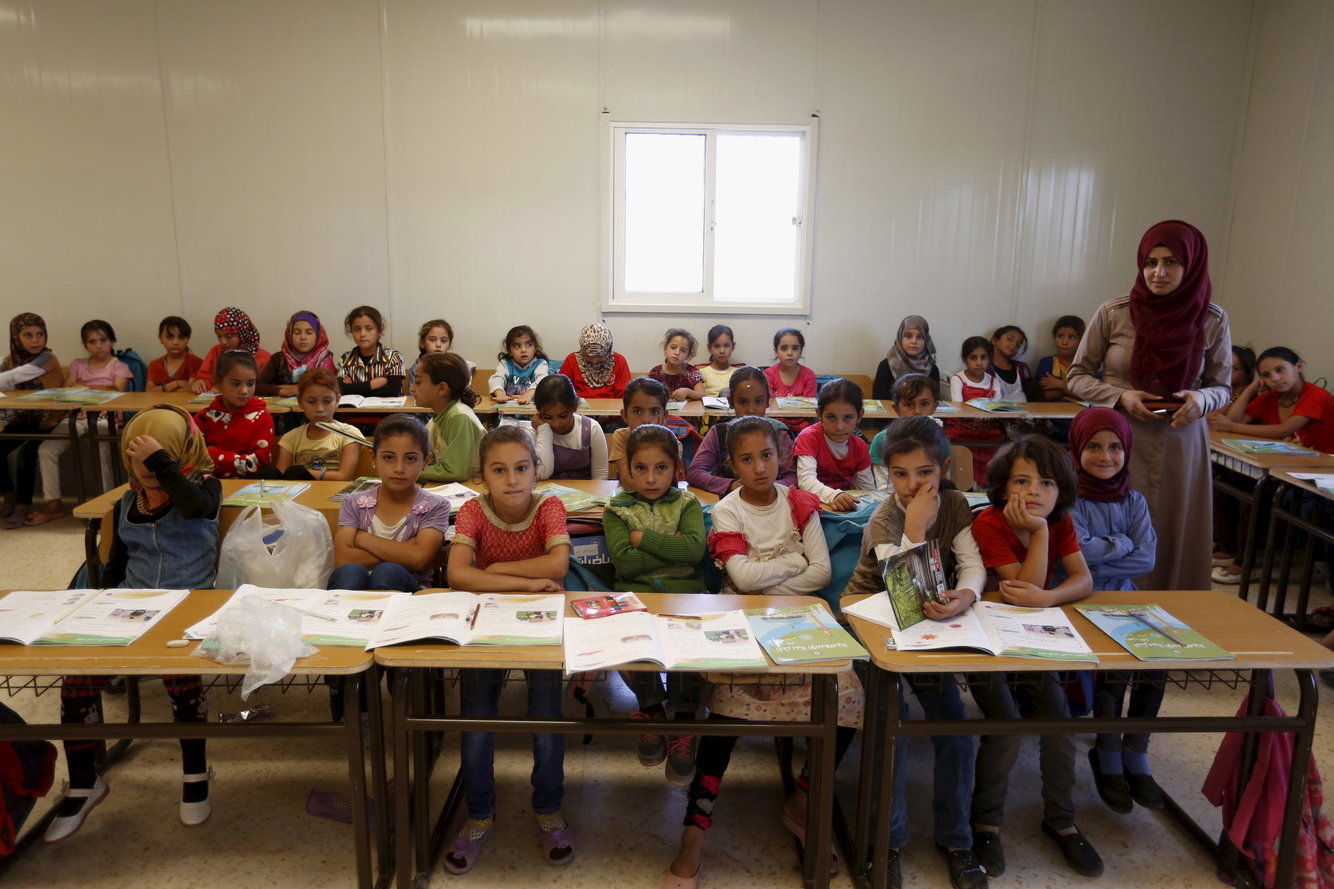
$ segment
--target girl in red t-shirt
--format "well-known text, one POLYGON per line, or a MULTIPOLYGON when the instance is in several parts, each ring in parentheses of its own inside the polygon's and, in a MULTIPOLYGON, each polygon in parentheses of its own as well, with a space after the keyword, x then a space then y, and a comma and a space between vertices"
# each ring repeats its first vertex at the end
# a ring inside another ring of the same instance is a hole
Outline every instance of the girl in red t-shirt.
POLYGON ((858 506, 858 500, 848 489, 874 490, 875 485, 868 444, 856 432, 863 415, 863 393, 858 385, 846 379, 835 379, 821 389, 817 404, 818 425, 807 426, 797 437, 793 447, 799 488, 815 494, 834 511, 850 512, 858 506))
POLYGON ((1224 417, 1209 416, 1210 427, 1221 432, 1280 439, 1296 438, 1305 446, 1327 453, 1334 453, 1334 399, 1327 391, 1304 380, 1302 359, 1292 350, 1284 347, 1274 347, 1263 352, 1257 361, 1258 378, 1250 383, 1235 400, 1224 417))
MULTIPOLYGON (((455 523, 455 537, 449 551, 448 582, 453 589, 481 592, 561 592, 568 565, 570 545, 562 503, 551 494, 535 495, 537 453, 528 432, 515 426, 502 426, 483 435, 478 445, 480 469, 486 494, 464 504, 455 523)), ((444 866, 451 874, 464 874, 475 866, 482 847, 494 830, 496 800, 492 733, 463 732, 460 744, 464 795, 468 816, 445 855, 444 866)), ((544 856, 551 865, 566 865, 574 858, 573 838, 562 815, 564 735, 552 733, 533 734, 532 807, 539 829, 544 856)), ((460 685, 462 715, 473 717, 495 716, 506 671, 498 669, 461 670, 460 685)), ((529 718, 551 719, 561 717, 561 679, 559 670, 525 670, 529 718)))
MULTIPOLYGON (((988 496, 992 505, 978 515, 971 527, 985 566, 1000 577, 999 591, 1005 602, 1026 607, 1051 607, 1082 599, 1090 593, 1093 583, 1067 510, 1075 503, 1079 488, 1071 457, 1051 440, 1038 436, 1024 436, 1002 447, 988 467, 988 496), (1049 590, 1052 568, 1058 558, 1069 577, 1049 590)), ((1068 866, 1085 876, 1096 876, 1104 870, 1100 856, 1075 825, 1073 794, 1076 749, 1071 735, 1042 735, 1040 757, 1044 811, 1042 831, 1058 845, 1068 866)), ((1000 833, 1010 771, 1019 753, 1020 736, 982 735, 979 745, 972 808, 975 854, 991 876, 1004 872, 1005 865, 1000 833)), ((1012 719, 1026 714, 1039 719, 1068 718, 1068 702, 1058 674, 1051 672, 1014 678, 1002 673, 973 674, 968 681, 975 700, 987 719, 1012 719)))

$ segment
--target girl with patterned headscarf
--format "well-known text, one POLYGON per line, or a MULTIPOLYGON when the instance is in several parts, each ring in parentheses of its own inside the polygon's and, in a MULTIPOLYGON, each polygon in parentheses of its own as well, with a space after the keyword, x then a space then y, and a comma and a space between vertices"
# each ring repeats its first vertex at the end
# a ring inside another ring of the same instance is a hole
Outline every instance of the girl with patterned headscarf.
POLYGON ((263 397, 274 396, 290 397, 296 394, 298 381, 309 369, 320 367, 336 373, 334 356, 329 348, 329 339, 325 328, 313 312, 299 311, 293 314, 286 325, 282 350, 266 365, 261 365, 256 387, 256 395, 263 397))
MULTIPOLYGON (((190 414, 178 406, 161 405, 136 414, 123 428, 121 450, 131 487, 113 508, 114 537, 111 554, 100 581, 103 587, 174 589, 208 589, 214 585, 221 484, 210 475, 213 467, 204 439, 190 414)), ((91 740, 64 741, 70 785, 45 834, 46 843, 59 842, 73 835, 109 790, 106 781, 95 772, 96 742, 91 740)), ((208 792, 211 772, 207 762, 205 739, 181 739, 183 779, 179 816, 185 826, 204 824, 213 811, 208 792)), ((66 676, 61 688, 61 722, 71 724, 100 722, 100 694, 108 679, 104 676, 66 676)), ((208 708, 198 676, 172 675, 163 677, 175 722, 206 722, 208 708)))
MULTIPOLYGON (((21 313, 10 321, 10 350, 0 367, 0 388, 38 389, 60 385, 63 378, 63 368, 47 346, 47 327, 42 317, 32 313, 21 313)), ((12 439, 0 441, 0 495, 4 496, 0 508, 0 515, 7 516, 5 527, 16 528, 24 524, 33 499, 37 475, 37 456, 41 440, 12 439), (18 449, 17 487, 9 472, 8 455, 18 449)), ((62 415, 51 416, 41 411, 3 411, 0 415, 7 433, 35 433, 54 425, 62 415)))
POLYGON ((191 387, 196 394, 208 391, 212 387, 217 359, 225 351, 239 350, 248 352, 255 356, 257 367, 262 371, 270 362, 272 355, 260 347, 259 332, 250 318, 243 310, 235 307, 228 307, 219 311, 215 317, 214 328, 218 342, 206 355, 202 364, 194 375, 191 387))
POLYGON ((936 351, 926 319, 919 315, 908 315, 900 323, 893 344, 877 368, 872 390, 872 397, 876 399, 893 399, 893 384, 898 378, 911 373, 923 374, 931 379, 934 393, 940 397, 940 376, 936 361, 936 351))
POLYGON ((630 379, 628 364, 623 356, 613 350, 613 339, 611 331, 599 322, 584 327, 579 334, 579 350, 571 353, 563 363, 560 372, 571 380, 579 396, 583 398, 621 398, 630 379))

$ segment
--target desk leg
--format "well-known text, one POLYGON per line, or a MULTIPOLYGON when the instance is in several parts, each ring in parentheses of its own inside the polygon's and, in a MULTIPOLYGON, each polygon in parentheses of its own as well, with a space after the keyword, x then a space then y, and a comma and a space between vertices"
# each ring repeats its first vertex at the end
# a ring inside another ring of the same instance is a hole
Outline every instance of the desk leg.
POLYGON ((888 878, 889 836, 893 817, 895 770, 895 754, 898 738, 902 690, 900 677, 896 675, 884 676, 882 695, 886 730, 879 740, 881 760, 878 806, 878 820, 872 858, 871 889, 886 889, 888 878))
MULTIPOLYGON (((1250 519, 1247 524, 1246 536, 1243 552, 1242 574, 1238 594, 1243 601, 1248 598, 1251 577, 1255 566, 1255 545, 1258 528, 1268 512, 1269 500, 1272 495, 1273 487, 1267 475, 1257 481, 1252 498, 1250 519)), ((1257 605, 1262 611, 1266 609, 1266 602, 1262 601, 1257 605)))
MULTIPOLYGON (((414 874, 423 888, 428 883, 433 856, 431 807, 429 801, 429 780, 433 764, 430 751, 431 733, 427 731, 416 731, 411 734, 409 741, 411 747, 412 767, 415 862, 414 874)), ((429 670, 413 668, 408 686, 409 703, 408 714, 428 714, 426 703, 429 695, 429 670)))
POLYGON ((837 728, 836 676, 827 674, 811 675, 812 695, 811 721, 813 730, 810 752, 810 776, 807 806, 807 842, 803 862, 803 882, 807 889, 826 889, 829 882, 829 865, 832 836, 836 736, 837 728))
MULTIPOLYGON (((359 705, 364 674, 353 674, 342 678, 344 701, 349 703, 343 716, 350 782, 357 881, 357 886, 367 889, 372 885, 369 832, 367 813, 367 792, 364 748, 360 732, 359 705)), ((382 818, 376 828, 381 830, 384 825, 382 818)))
POLYGON ((408 705, 409 669, 399 669, 392 672, 392 706, 393 764, 395 791, 395 816, 394 857, 397 889, 411 889, 413 881, 411 798, 413 787, 409 777, 409 744, 405 725, 408 705))
MULTIPOLYGON (((393 859, 392 853, 386 766, 386 753, 381 695, 380 691, 381 671, 378 666, 373 666, 365 675, 364 686, 366 690, 371 758, 371 794, 373 805, 373 826, 376 842, 376 857, 378 873, 375 885, 380 886, 386 882, 390 874, 390 863, 393 859)), ((345 694, 344 700, 350 700, 345 694)))
POLYGON ((879 785, 875 782, 876 768, 876 755, 883 743, 881 725, 884 672, 873 664, 869 666, 866 684, 866 706, 862 740, 863 745, 860 766, 860 780, 853 841, 854 855, 849 864, 850 876, 857 887, 865 887, 870 874, 872 854, 876 844, 875 834, 879 832, 872 824, 871 815, 872 796, 879 785))
MULTIPOLYGON (((1257 607, 1262 611, 1268 611, 1268 605, 1273 565, 1277 522, 1271 519, 1267 533, 1265 547, 1262 562, 1260 587, 1257 600, 1257 607)), ((1284 596, 1282 592, 1278 592, 1274 616, 1281 620, 1283 609, 1282 603, 1284 596)), ((1246 575, 1243 566, 1243 582, 1246 575)), ((1242 593, 1243 599, 1246 594, 1242 593)))
POLYGON ((93 589, 99 588, 101 571, 99 549, 99 534, 102 521, 100 517, 86 520, 84 539, 87 586, 93 589))
POLYGON ((1295 671, 1300 691, 1299 716, 1304 722, 1303 728, 1294 734, 1293 755, 1280 838, 1280 843, 1274 883, 1275 887, 1293 885, 1297 835, 1299 827, 1313 740, 1318 696, 1313 672, 1307 669, 1295 671))

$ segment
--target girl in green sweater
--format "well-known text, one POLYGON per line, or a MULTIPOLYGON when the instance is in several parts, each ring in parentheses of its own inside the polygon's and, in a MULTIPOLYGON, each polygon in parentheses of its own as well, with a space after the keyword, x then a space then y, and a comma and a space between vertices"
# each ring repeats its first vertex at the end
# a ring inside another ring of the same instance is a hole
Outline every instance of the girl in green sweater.
MULTIPOLYGON (((615 572, 616 589, 648 593, 696 593, 707 592, 698 568, 707 548, 703 512, 697 498, 676 486, 681 469, 677 441, 672 432, 659 424, 642 424, 629 434, 622 466, 627 479, 633 481, 635 492, 621 491, 612 498, 604 512, 604 529, 615 572)), ((669 710, 678 719, 694 719, 699 702, 702 682, 698 673, 669 672, 665 686, 661 674, 652 672, 634 672, 625 675, 638 700, 639 710, 633 717, 648 720, 666 719, 669 710)), ((638 753, 641 764, 654 767, 666 760, 665 772, 669 782, 687 786, 694 775, 695 736, 689 735, 667 736, 647 734, 640 737, 638 753)))
POLYGON ((471 387, 471 375, 464 359, 455 352, 425 354, 417 364, 412 390, 417 405, 436 413, 429 425, 430 453, 427 465, 419 476, 424 482, 460 482, 479 477, 478 445, 485 430, 472 409, 480 399, 471 387))

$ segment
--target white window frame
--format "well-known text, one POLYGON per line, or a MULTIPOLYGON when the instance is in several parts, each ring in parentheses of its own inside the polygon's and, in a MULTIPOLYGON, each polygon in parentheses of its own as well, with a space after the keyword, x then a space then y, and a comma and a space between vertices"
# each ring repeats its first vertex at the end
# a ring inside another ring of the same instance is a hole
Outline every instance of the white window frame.
POLYGON ((604 209, 604 243, 606 251, 602 308, 606 312, 735 314, 742 312, 781 315, 809 315, 817 159, 818 118, 812 117, 808 123, 768 125, 746 124, 677 124, 605 121, 607 154, 605 161, 607 193, 604 209), (712 208, 716 167, 716 140, 719 135, 760 133, 802 134, 801 194, 802 206, 797 222, 800 234, 793 300, 754 300, 718 301, 712 297, 714 233, 712 208), (707 203, 704 248, 704 285, 701 293, 634 293, 625 291, 624 170, 625 135, 642 133, 694 135, 706 136, 705 199, 707 203))

